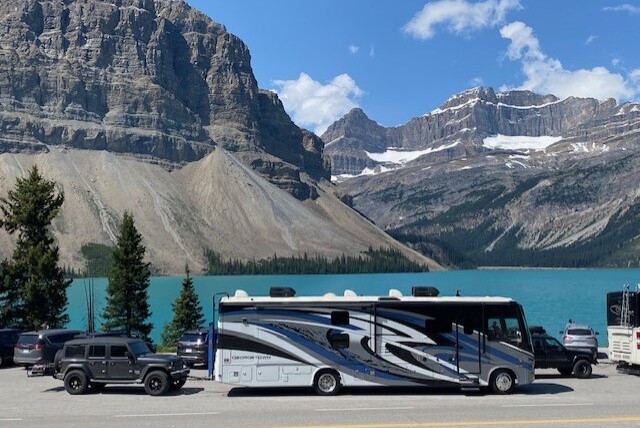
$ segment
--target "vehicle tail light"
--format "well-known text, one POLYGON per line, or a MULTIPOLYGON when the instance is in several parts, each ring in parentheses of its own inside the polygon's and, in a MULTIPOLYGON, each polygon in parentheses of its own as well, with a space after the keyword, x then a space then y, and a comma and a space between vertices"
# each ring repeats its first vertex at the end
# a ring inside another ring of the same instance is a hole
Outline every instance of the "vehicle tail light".
POLYGON ((637 331, 636 334, 636 340, 640 340, 640 331, 637 331))
POLYGON ((37 350, 41 350, 45 348, 45 344, 43 343, 37 343, 36 345, 35 343, 34 349, 37 350))

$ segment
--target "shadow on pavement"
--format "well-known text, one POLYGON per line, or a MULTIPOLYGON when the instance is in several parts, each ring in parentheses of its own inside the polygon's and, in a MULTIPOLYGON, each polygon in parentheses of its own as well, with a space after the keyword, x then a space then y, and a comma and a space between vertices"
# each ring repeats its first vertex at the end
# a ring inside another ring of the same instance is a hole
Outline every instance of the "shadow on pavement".
MULTIPOLYGON (((558 374, 536 374, 536 380, 545 379, 566 379, 572 377, 570 376, 565 376, 558 374)), ((591 379, 599 379, 608 378, 608 376, 600 374, 592 374, 589 378, 581 380, 587 381, 591 379)))
MULTIPOLYGON (((87 395, 130 395, 147 395, 143 387, 131 386, 107 386, 101 391, 92 391, 90 388, 87 395)), ((198 387, 184 387, 177 391, 169 391, 165 396, 195 395, 205 390, 204 388, 198 387)), ((45 393, 54 392, 66 392, 63 386, 44 390, 45 393)))
MULTIPOLYGON (((518 388, 514 391, 514 395, 551 395, 572 392, 574 391, 574 389, 565 385, 562 385, 553 383, 539 382, 537 380, 532 384, 531 384, 518 388)), ((538 379, 541 378, 537 376, 538 379)))

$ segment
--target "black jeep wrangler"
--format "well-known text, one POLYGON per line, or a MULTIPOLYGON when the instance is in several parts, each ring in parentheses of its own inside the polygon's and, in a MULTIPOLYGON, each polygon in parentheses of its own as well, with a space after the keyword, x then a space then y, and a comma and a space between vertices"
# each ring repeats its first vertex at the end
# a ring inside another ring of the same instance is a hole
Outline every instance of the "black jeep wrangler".
POLYGON ((96 338, 78 339, 67 342, 64 347, 56 356, 54 363, 54 377, 64 381, 64 385, 67 392, 74 395, 86 393, 89 388, 95 391, 100 391, 108 384, 144 384, 145 391, 150 395, 155 396, 162 395, 171 389, 176 390, 181 388, 185 383, 190 371, 184 361, 179 357, 168 355, 159 355, 153 354, 146 343, 138 339, 119 337, 94 337, 96 338))
POLYGON ((597 355, 587 350, 571 349, 565 348, 557 339, 545 334, 532 334, 532 340, 534 348, 535 362, 535 369, 554 368, 558 370, 564 377, 572 374, 581 379, 590 377, 592 373, 592 364, 597 364, 597 355))

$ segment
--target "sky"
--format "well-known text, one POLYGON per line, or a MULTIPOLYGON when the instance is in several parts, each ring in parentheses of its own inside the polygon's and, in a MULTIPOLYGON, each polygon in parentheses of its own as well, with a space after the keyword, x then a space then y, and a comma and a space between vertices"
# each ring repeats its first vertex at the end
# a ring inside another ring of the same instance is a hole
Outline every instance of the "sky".
POLYGON ((579 96, 603 99, 614 97, 620 102, 640 100, 640 1, 550 0, 320 0, 187 0, 190 4, 224 25, 247 44, 252 56, 252 66, 260 87, 277 92, 295 123, 319 134, 354 107, 361 107, 369 117, 385 126, 401 125, 436 108, 452 95, 475 86, 492 87, 496 90, 527 89, 560 97, 579 96))

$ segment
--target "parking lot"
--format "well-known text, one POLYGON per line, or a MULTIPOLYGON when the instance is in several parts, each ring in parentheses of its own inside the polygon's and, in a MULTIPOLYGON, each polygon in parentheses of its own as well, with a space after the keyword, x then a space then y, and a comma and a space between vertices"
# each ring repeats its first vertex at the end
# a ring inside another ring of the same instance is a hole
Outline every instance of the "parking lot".
POLYGON ((605 427, 640 427, 640 407, 637 402, 640 389, 640 378, 617 373, 614 367, 602 364, 594 368, 594 377, 584 380, 561 377, 553 370, 538 371, 536 383, 517 390, 515 394, 506 396, 473 393, 465 394, 458 391, 427 391, 420 389, 346 389, 337 397, 319 397, 304 389, 253 390, 237 389, 202 379, 207 373, 203 370, 193 370, 194 377, 179 392, 160 397, 148 397, 141 386, 109 386, 101 393, 73 396, 66 393, 61 382, 51 378, 27 378, 25 369, 13 367, 0 369, 0 427, 96 427, 237 427, 252 428, 275 427, 354 428, 483 427, 527 426, 570 427, 582 426, 605 427))

